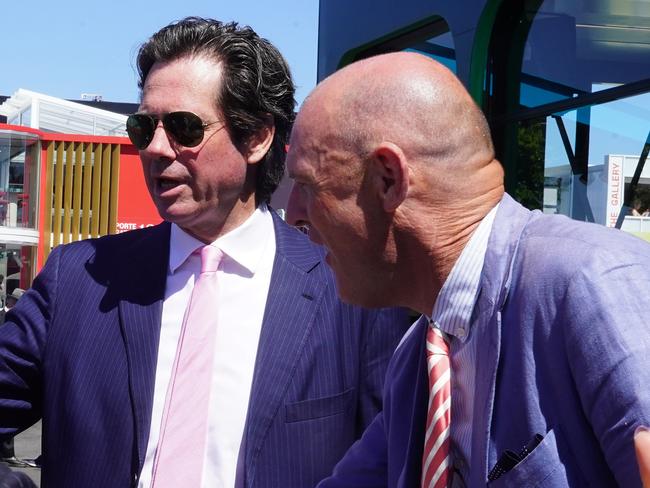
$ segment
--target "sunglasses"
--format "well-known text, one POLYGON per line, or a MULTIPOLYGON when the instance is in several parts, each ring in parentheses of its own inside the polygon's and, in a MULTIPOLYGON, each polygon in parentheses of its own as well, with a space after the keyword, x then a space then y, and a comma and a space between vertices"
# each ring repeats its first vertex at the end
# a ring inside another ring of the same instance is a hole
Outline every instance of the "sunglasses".
POLYGON ((137 149, 142 150, 148 147, 152 140, 160 119, 166 132, 170 136, 179 144, 186 147, 194 147, 200 144, 203 140, 206 128, 218 122, 204 123, 201 118, 192 112, 180 111, 165 114, 161 117, 154 115, 138 113, 129 115, 126 122, 126 128, 129 138, 137 149))

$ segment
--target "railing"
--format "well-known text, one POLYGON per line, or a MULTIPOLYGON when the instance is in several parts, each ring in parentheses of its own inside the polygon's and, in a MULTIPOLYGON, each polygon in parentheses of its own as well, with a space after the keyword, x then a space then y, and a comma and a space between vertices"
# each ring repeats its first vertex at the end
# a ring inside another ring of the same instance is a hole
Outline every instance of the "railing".
POLYGON ((628 232, 641 233, 650 233, 650 216, 629 216, 628 214, 625 218, 621 229, 628 232))

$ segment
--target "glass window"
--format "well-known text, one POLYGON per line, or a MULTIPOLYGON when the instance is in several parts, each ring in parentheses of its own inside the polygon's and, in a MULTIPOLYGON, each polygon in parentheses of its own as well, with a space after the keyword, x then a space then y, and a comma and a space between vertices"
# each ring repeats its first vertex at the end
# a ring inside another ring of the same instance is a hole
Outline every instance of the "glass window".
POLYGON ((39 157, 38 146, 38 138, 30 134, 11 131, 0 131, 0 226, 36 228, 36 189, 39 157))
POLYGON ((528 0, 522 3, 506 0, 491 41, 491 62, 488 76, 490 96, 488 107, 498 155, 506 169, 506 185, 509 192, 527 207, 540 209, 548 213, 561 213, 577 219, 623 229, 650 240, 650 165, 645 164, 650 145, 650 54, 650 3, 630 1, 575 2, 559 0, 528 0))
POLYGON ((452 71, 456 73, 456 58, 454 48, 453 38, 450 32, 448 31, 434 36, 421 42, 417 42, 410 47, 403 49, 406 51, 418 52, 433 58, 443 64, 452 71))
POLYGON ((522 63, 520 102, 523 106, 532 107, 650 78, 650 3, 628 0, 585 2, 546 0, 541 5, 534 16, 525 45, 522 63))
POLYGON ((385 39, 360 48, 351 60, 353 61, 388 52, 405 51, 418 52, 433 58, 446 66, 456 73, 456 57, 453 38, 447 23, 443 18, 436 16, 420 25, 402 29, 397 33, 389 36, 385 39))
POLYGON ((36 248, 33 246, 24 246, 0 243, 0 303, 4 304, 7 295, 10 295, 15 288, 27 289, 32 285, 32 270, 36 248))
POLYGON ((31 125, 31 115, 32 111, 31 110, 31 106, 30 106, 21 113, 20 120, 20 125, 28 127, 32 126, 31 125))

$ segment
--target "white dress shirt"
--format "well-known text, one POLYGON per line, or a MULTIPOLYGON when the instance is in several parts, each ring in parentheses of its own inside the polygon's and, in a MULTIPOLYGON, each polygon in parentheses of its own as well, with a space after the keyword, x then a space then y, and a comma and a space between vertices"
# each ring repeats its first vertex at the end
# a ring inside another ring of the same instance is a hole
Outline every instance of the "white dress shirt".
MULTIPOLYGON (((239 227, 218 239, 213 243, 223 251, 224 257, 218 272, 219 293, 213 302, 218 321, 208 423, 208 438, 205 453, 202 486, 232 488, 235 484, 237 462, 245 424, 258 345, 276 250, 275 232, 270 211, 263 204, 239 227)), ((139 481, 139 488, 150 488, 153 464, 158 444, 163 408, 175 356, 183 318, 194 284, 200 272, 200 256, 191 253, 205 245, 172 223, 170 238, 170 254, 162 316, 151 425, 145 461, 139 481)))
POLYGON ((473 318, 473 313, 479 292, 480 279, 489 238, 498 206, 498 203, 481 222, 470 238, 443 285, 434 305, 431 318, 434 325, 450 336, 451 392, 451 455, 455 469, 465 480, 469 479, 471 460, 471 443, 474 401, 476 356, 478 349, 477 341, 472 339, 471 329, 473 318))

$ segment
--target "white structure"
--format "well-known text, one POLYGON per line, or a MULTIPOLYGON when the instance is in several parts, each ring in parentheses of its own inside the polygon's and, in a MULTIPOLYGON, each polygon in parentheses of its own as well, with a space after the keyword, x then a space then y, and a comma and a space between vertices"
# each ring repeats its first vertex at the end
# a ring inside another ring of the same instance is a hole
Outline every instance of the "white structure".
POLYGON ((126 116, 113 112, 27 90, 20 88, 0 106, 0 115, 6 116, 8 124, 30 127, 47 132, 55 132, 69 134, 79 134, 127 137, 125 128, 126 116))
MULTIPOLYGON (((589 176, 586 190, 588 203, 595 222, 610 227, 615 227, 625 199, 625 185, 630 183, 635 172, 640 156, 636 155, 628 155, 606 154, 603 164, 589 165, 589 176)), ((566 215, 573 216, 576 206, 582 204, 575 201, 576 185, 585 185, 573 176, 569 165, 545 167, 544 211, 548 213, 561 213, 566 215)), ((621 228, 627 231, 635 233, 650 233, 650 217, 634 217, 627 214, 621 228)), ((650 161, 647 161, 641 174, 639 186, 650 186, 650 161)))

